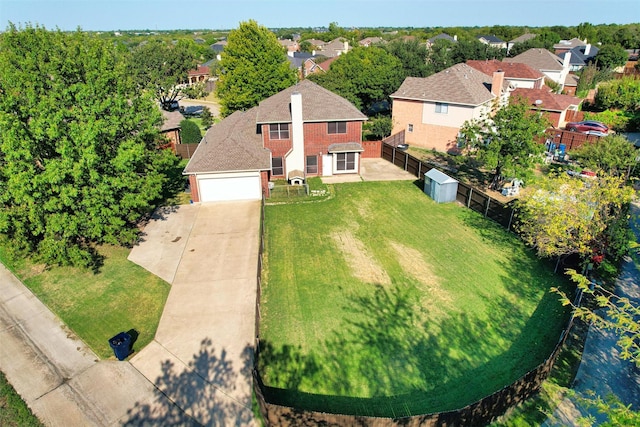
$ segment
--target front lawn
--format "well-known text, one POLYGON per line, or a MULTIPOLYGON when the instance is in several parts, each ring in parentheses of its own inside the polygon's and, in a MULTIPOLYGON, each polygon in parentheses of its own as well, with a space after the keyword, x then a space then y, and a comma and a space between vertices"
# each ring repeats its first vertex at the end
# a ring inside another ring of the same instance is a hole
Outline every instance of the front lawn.
POLYGON ((455 204, 437 205, 410 182, 366 182, 335 185, 335 197, 319 203, 266 206, 266 250, 261 312, 261 353, 259 361, 268 400, 276 403, 328 412, 394 417, 456 409, 483 397, 509 384, 544 360, 552 352, 568 314, 549 288, 565 284, 514 237, 472 211, 455 204))
POLYGON ((134 330, 139 334, 133 348, 138 351, 153 340, 170 287, 166 282, 137 265, 127 260, 130 249, 112 246, 102 246, 99 251, 105 258, 99 273, 95 275, 92 271, 69 267, 54 267, 47 269, 23 259, 12 259, 6 246, 0 246, 0 260, 46 305, 101 358, 114 357, 108 342, 109 338, 122 331, 134 330))

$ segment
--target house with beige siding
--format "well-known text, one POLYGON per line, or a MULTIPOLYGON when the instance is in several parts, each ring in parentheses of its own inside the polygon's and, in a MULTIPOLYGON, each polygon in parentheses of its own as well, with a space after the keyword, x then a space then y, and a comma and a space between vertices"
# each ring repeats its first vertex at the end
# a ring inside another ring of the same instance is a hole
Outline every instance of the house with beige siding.
POLYGON ((457 64, 427 78, 407 77, 400 87, 391 97, 393 102, 392 107, 393 135, 405 131, 405 144, 444 152, 457 151, 457 141, 460 128, 466 121, 486 117, 495 109, 508 104, 509 88, 502 71, 496 71, 490 76, 475 69, 466 64, 457 64))

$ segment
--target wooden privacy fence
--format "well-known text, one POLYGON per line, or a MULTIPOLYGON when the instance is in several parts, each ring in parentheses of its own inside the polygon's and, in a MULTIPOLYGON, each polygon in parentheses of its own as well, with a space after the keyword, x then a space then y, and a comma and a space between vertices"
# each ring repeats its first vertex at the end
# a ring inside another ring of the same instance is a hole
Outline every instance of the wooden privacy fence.
MULTIPOLYGON (((467 184, 459 182, 456 198, 460 203, 473 210, 495 221, 503 226, 508 230, 512 230, 514 210, 509 204, 505 204, 492 198, 483 192, 467 184)), ((382 158, 391 162, 409 172, 418 178, 423 179, 424 174, 433 168, 441 169, 442 171, 451 175, 455 178, 456 171, 448 166, 430 163, 418 159, 401 150, 397 149, 384 141, 382 151, 382 158)))
POLYGON ((556 149, 561 144, 565 146, 565 151, 570 151, 579 147, 587 143, 596 142, 599 138, 599 136, 559 129, 549 129, 546 133, 546 143, 550 143, 555 144, 556 149))
POLYGON ((195 144, 175 144, 176 154, 179 156, 184 159, 190 159, 195 151, 199 144, 195 142, 195 144))

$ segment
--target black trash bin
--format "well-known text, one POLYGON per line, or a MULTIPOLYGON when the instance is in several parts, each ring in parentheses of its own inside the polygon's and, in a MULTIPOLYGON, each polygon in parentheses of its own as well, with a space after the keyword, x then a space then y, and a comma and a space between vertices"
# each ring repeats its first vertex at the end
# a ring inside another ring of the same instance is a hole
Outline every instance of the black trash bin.
POLYGON ((127 332, 122 332, 109 339, 109 343, 114 352, 117 359, 121 361, 125 360, 130 353, 131 343, 131 337, 127 332))

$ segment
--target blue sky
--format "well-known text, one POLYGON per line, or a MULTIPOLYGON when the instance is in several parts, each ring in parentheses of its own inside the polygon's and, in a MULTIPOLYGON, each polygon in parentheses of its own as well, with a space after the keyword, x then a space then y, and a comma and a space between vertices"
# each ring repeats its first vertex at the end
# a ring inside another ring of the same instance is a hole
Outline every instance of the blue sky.
POLYGON ((409 27, 517 25, 538 26, 558 25, 571 26, 584 22, 599 24, 640 22, 640 10, 638 0, 394 0, 228 0, 48 0, 0 0, 0 29, 4 30, 9 22, 16 24, 38 24, 50 29, 75 30, 78 26, 85 30, 114 30, 147 29, 156 30, 179 29, 225 29, 236 28, 239 22, 254 18, 259 24, 269 27, 305 27, 326 26, 333 21, 344 27, 361 27, 374 26, 409 27))

